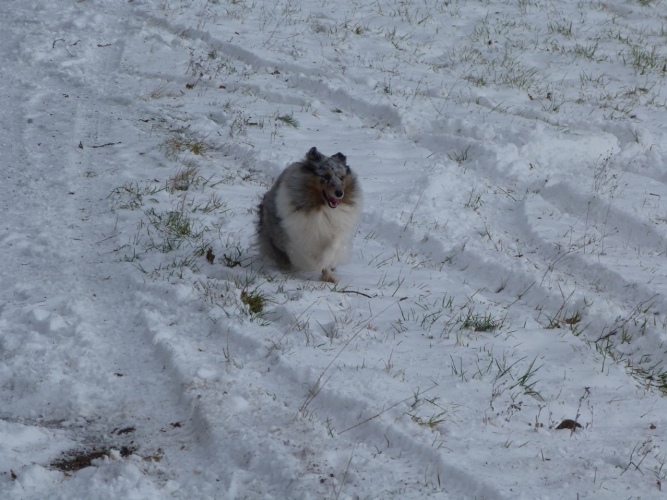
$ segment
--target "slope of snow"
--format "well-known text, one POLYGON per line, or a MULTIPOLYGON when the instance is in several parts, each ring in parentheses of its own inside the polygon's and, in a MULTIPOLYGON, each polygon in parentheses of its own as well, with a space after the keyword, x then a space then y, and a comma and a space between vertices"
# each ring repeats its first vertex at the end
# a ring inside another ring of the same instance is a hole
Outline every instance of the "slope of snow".
POLYGON ((249 498, 660 498, 666 470, 667 385, 666 212, 667 35, 663 1, 558 2, 362 1, 94 0, 63 3, 5 1, 0 9, 3 87, 0 93, 2 190, 0 321, 0 498, 67 498, 249 498), (329 155, 342 151, 359 176, 364 193, 364 212, 350 263, 336 271, 342 280, 335 285, 318 282, 316 274, 283 274, 259 257, 253 243, 257 203, 281 170, 314 146, 329 155))

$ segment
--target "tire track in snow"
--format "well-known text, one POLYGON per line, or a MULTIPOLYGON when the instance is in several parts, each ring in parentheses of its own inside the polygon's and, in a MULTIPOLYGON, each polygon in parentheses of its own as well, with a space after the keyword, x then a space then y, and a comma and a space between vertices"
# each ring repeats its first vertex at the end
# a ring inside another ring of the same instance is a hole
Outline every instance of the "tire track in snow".
MULTIPOLYGON (((154 350, 158 360, 170 365, 168 372, 184 386, 172 388, 180 398, 180 408, 194 413, 193 434, 206 443, 208 455, 220 470, 237 467, 230 475, 221 479, 230 496, 250 492, 259 496, 268 492, 280 495, 286 491, 280 488, 289 481, 298 484, 304 492, 327 492, 331 491, 312 482, 326 471, 319 461, 327 457, 326 446, 332 446, 331 442, 323 439, 315 440, 311 446, 300 450, 294 443, 286 443, 279 425, 272 430, 273 438, 266 434, 254 435, 256 427, 260 433, 267 429, 266 412, 248 416, 248 412, 266 405, 283 418, 285 410, 271 405, 271 399, 257 390, 240 391, 230 396, 216 394, 226 377, 220 376, 216 364, 224 354, 216 337, 206 340, 198 337, 196 326, 207 332, 210 327, 206 322, 193 321, 193 325, 189 325, 186 318, 180 323, 168 323, 170 307, 181 302, 176 301, 157 311, 143 312, 137 328, 158 344, 154 350), (304 467, 315 475, 304 480, 298 477, 304 467), (226 428, 221 423, 229 422, 236 435, 225 435, 226 428), (238 426, 238 421, 230 422, 231 418, 246 419, 243 429, 238 426), (269 470, 266 485, 257 475, 269 470), (290 457, 284 466, 274 462, 286 456, 290 457), (260 449, 266 449, 266 454, 260 457, 253 453, 260 449), (263 448, 262 438, 270 444, 263 448), (205 366, 196 366, 202 361, 205 366)), ((361 444, 377 444, 385 433, 395 442, 400 442, 407 451, 399 456, 400 466, 396 467, 396 455, 379 466, 370 445, 354 453, 368 462, 365 466, 358 464, 357 481, 361 473, 366 472, 369 477, 383 477, 372 472, 402 468, 402 478, 413 480, 434 460, 455 479, 454 489, 460 496, 471 495, 481 491, 493 497, 495 492, 489 492, 481 481, 471 480, 469 475, 446 463, 445 459, 415 437, 411 429, 372 420, 368 426, 370 436, 362 433, 352 435, 347 442, 364 440, 361 444)), ((296 407, 302 402, 288 395, 297 383, 305 393, 313 385, 317 378, 321 364, 327 362, 334 354, 330 352, 301 361, 303 365, 313 364, 311 370, 299 370, 287 362, 287 348, 270 374, 260 373, 265 366, 252 336, 260 333, 248 327, 248 331, 235 331, 233 337, 241 346, 237 355, 245 364, 246 375, 256 369, 258 374, 258 387, 271 388, 296 407)), ((448 258, 451 245, 432 243, 425 249, 418 231, 413 232, 397 214, 402 210, 407 218, 418 202, 406 194, 396 199, 388 195, 392 210, 374 212, 367 217, 364 228, 379 227, 380 238, 394 247, 397 234, 406 233, 402 238, 406 247, 417 246, 427 259, 438 253, 448 258)), ((317 77, 312 74, 304 78, 298 76, 295 91, 321 98, 332 105, 346 103, 350 112, 358 107, 360 123, 371 124, 367 116, 383 117, 387 109, 363 107, 365 100, 357 97, 351 102, 348 95, 332 91, 329 85, 313 85, 317 77)), ((366 408, 365 401, 354 398, 345 399, 343 391, 336 392, 325 389, 320 400, 322 412, 345 421, 341 415, 348 408, 360 412, 366 408)), ((459 262, 468 265, 472 259, 504 273, 514 270, 506 261, 491 259, 479 248, 471 248, 466 255, 463 251, 459 262)), ((460 286, 471 275, 477 284, 488 283, 488 275, 475 275, 462 270, 451 273, 460 286)), ((323 312, 332 314, 344 311, 344 306, 326 300, 314 313, 315 317, 323 312)), ((417 149, 404 137, 394 137, 393 152, 409 147, 411 152, 417 149)), ((404 184, 397 182, 385 193, 402 193, 412 180, 408 171, 404 184)), ((425 273, 408 277, 411 287, 429 280, 425 273)), ((213 484, 219 478, 208 467, 203 478, 213 484)), ((373 187, 375 195, 381 193, 390 183, 378 183, 373 187)), ((303 425, 304 434, 309 428, 304 423, 281 420, 281 425, 303 425)), ((141 307, 148 309, 153 297, 140 298, 141 307)), ((104 129, 96 121, 94 138, 104 134, 104 129)), ((254 55, 251 51, 245 51, 237 56, 251 61, 254 55)), ((377 246, 370 243, 361 245, 363 250, 378 251, 377 246)), ((369 282, 367 292, 373 293, 382 287, 369 282)), ((422 187, 428 183, 429 177, 425 176, 415 181, 422 187)), ((344 463, 337 463, 333 469, 338 473, 346 468, 344 463)), ((431 482, 436 480, 433 469, 427 469, 431 482)), ((429 278, 442 279, 444 273, 434 273, 429 278)), ((267 60, 258 58, 259 67, 266 67, 267 60)), ((42 325, 47 323, 38 313, 35 318, 42 325)), ((294 66, 289 70, 302 72, 302 68, 294 66)), ((207 34, 194 36, 204 41, 207 34)), ((396 158, 408 159, 404 152, 396 158)), ((308 294, 303 302, 307 302, 313 298, 308 294)), ((290 329, 276 320, 280 328, 290 329)), ((409 272, 410 266, 404 266, 405 273, 409 272)), ((455 289, 454 280, 448 288, 455 289)), ((213 333, 225 334, 212 328, 213 333)), ((351 267, 351 274, 359 268, 351 267)), ((85 115, 85 107, 79 111, 85 115)), ((386 285, 382 291, 388 294, 386 285)), ((318 330, 313 326, 311 333, 318 330)), ((328 75, 335 81, 333 74, 328 75)))
MULTIPOLYGON (((665 188, 661 183, 618 169, 614 154, 615 144, 599 141, 597 148, 587 149, 582 144, 595 141, 582 132, 568 149, 558 147, 558 140, 543 151, 534 146, 520 146, 506 158, 472 137, 469 142, 475 147, 487 150, 486 158, 473 165, 482 188, 502 184, 500 191, 512 198, 505 213, 491 214, 480 208, 479 213, 490 241, 492 235, 498 238, 498 243, 474 239, 459 250, 449 250, 458 266, 466 269, 466 277, 477 276, 477 284, 489 293, 488 276, 499 276, 497 285, 509 303, 537 307, 544 321, 566 314, 582 313, 587 329, 584 337, 594 342, 610 334, 619 336, 626 328, 633 337, 635 366, 656 369, 654 352, 660 349, 665 337, 663 311, 667 310, 667 304, 664 299, 665 279, 661 264, 667 245, 661 225, 661 201, 665 188), (560 176, 540 183, 530 161, 532 156, 536 165, 559 163, 567 165, 560 176), (645 199, 630 213, 622 199, 645 199), (636 314, 643 309, 651 310, 651 314, 636 314), (518 174, 522 172, 528 177, 523 182, 518 174), (656 327, 644 329, 647 323, 656 327), (514 302, 510 294, 520 299, 514 302)), ((434 132, 420 143, 439 151, 451 140, 446 133, 441 140, 434 132)), ((628 355, 628 349, 621 347, 619 352, 628 355)))
MULTIPOLYGON (((421 478, 424 473, 428 484, 437 485, 442 480, 442 487, 453 495, 469 498, 482 494, 489 498, 502 498, 501 495, 472 476, 446 461, 427 444, 414 440, 407 432, 383 423, 369 426, 372 431, 369 438, 362 432, 350 434, 344 441, 365 447, 358 454, 367 464, 356 472, 373 478, 373 471, 391 465, 407 485, 415 481, 415 468, 421 478), (396 452, 390 451, 376 465, 377 459, 369 450, 375 449, 373 443, 386 447, 383 436, 388 433, 396 444, 396 452)), ((278 492, 285 474, 297 474, 301 464, 282 463, 280 468, 266 465, 291 453, 272 435, 263 436, 263 457, 257 457, 258 437, 226 436, 216 429, 218 420, 232 417, 239 409, 236 405, 255 407, 259 403, 253 400, 250 404, 247 394, 243 392, 230 399, 234 401, 229 409, 225 409, 230 403, 211 392, 211 388, 200 387, 200 392, 207 395, 200 399, 192 391, 186 391, 186 398, 200 410, 200 427, 208 429, 206 438, 218 452, 219 460, 236 462, 237 474, 222 480, 231 495, 235 492, 238 484, 247 484, 253 474, 269 471, 267 482, 275 487, 257 485, 257 494, 264 488, 278 492), (245 461, 238 462, 238 457, 250 457, 245 461)), ((287 75, 285 90, 295 95, 304 95, 306 101, 315 98, 324 102, 329 106, 345 109, 361 122, 375 126, 378 120, 393 127, 400 127, 398 115, 386 105, 375 105, 351 95, 341 88, 334 88, 339 77, 321 71, 283 62, 278 64, 282 76, 287 75)), ((152 26, 168 31, 172 35, 185 33, 188 38, 202 41, 221 53, 252 66, 256 70, 268 71, 277 65, 245 49, 217 40, 208 33, 195 30, 144 14, 152 26)), ((314 368, 302 373, 278 357, 270 378, 263 377, 262 387, 273 387, 276 394, 294 402, 293 412, 303 401, 292 400, 293 387, 298 384, 304 389, 315 384, 319 372, 314 368)), ((175 372, 185 369, 187 374, 183 376, 182 384, 197 383, 196 370, 183 368, 180 353, 188 351, 187 341, 175 341, 175 335, 169 335, 170 340, 157 341, 163 348, 163 356, 171 360, 175 372)), ((342 399, 335 393, 325 392, 321 408, 337 415, 342 399)), ((289 487, 295 491, 306 491, 315 487, 322 488, 307 474, 289 487)), ((257 353, 250 352, 243 362, 246 370, 255 364, 260 370, 264 363, 257 353)), ((294 414, 278 418, 283 427, 294 427, 294 414)), ((258 420, 262 413, 256 418, 250 416, 248 425, 260 431, 266 426, 258 420)), ((361 409, 367 406, 363 401, 350 401, 361 409)), ((316 314, 318 310, 329 313, 327 309, 316 308, 311 312, 316 314)), ((242 335, 240 341, 247 344, 248 338, 242 335)), ((212 381, 224 381, 213 374, 212 381)), ((394 179, 391 184, 399 184, 400 180, 394 179)), ((406 178, 412 175, 406 171, 406 178)), ((334 467, 334 473, 341 473, 334 467)), ((343 144, 344 137, 338 139, 343 144)))
MULTIPOLYGON (((134 320, 132 297, 120 291, 133 285, 134 277, 121 270, 106 238, 115 223, 106 198, 115 179, 107 172, 119 159, 113 148, 93 147, 112 137, 129 145, 132 135, 120 121, 103 115, 101 110, 118 109, 113 81, 100 85, 99 77, 116 73, 124 45, 103 48, 92 45, 109 37, 121 40, 127 27, 78 5, 65 9, 55 8, 49 25, 33 27, 43 44, 41 51, 30 52, 33 46, 19 37, 17 60, 31 69, 21 68, 25 79, 12 80, 11 93, 31 89, 31 96, 22 107, 6 106, 21 111, 9 121, 16 153, 7 171, 3 188, 9 196, 7 211, 18 225, 4 229, 3 243, 7 263, 2 276, 6 283, 0 315, 4 351, 0 370, 9 376, 3 382, 1 418, 22 424, 27 429, 53 428, 51 437, 42 441, 39 456, 19 442, 9 460, 19 479, 2 485, 9 495, 20 494, 23 499, 47 496, 110 495, 137 480, 136 492, 151 498, 179 488, 213 498, 216 491, 180 472, 178 467, 195 470, 210 460, 187 436, 191 409, 178 403, 172 378, 163 372, 154 350, 141 335, 141 326, 134 320), (107 446, 117 449, 125 445, 137 455, 118 464, 106 463, 64 480, 60 472, 47 469, 50 463, 75 447, 80 450, 107 446), (145 462, 138 455, 163 457, 162 464, 145 462), (62 36, 71 49, 61 48, 53 36, 62 36), (35 387, 23 387, 20 379, 39 381, 35 387), (160 400, 160 412, 146 404, 160 400), (182 432, 170 424, 181 421, 182 432), (38 490, 41 485, 50 485, 48 492, 38 490), (76 42, 83 32, 91 36, 76 42), (30 480, 46 476, 44 482, 30 480), (121 436, 117 429, 129 429, 121 436)), ((12 12, 17 26, 30 17, 31 6, 17 6, 12 12)), ((106 6, 122 19, 124 10, 110 4, 106 6)), ((10 94, 6 99, 25 102, 21 95, 10 94)))
MULTIPOLYGON (((332 105, 336 105, 347 102, 347 95, 335 94, 331 94, 328 86, 323 87, 318 84, 313 90, 313 79, 311 75, 307 77, 298 77, 296 88, 300 92, 315 96, 332 105)), ((271 66, 268 65, 267 61, 255 57, 253 53, 246 51, 242 53, 238 52, 238 47, 232 47, 220 45, 210 39, 206 33, 202 34, 191 30, 187 32, 190 36, 216 47, 220 50, 224 52, 225 49, 235 54, 236 59, 253 65, 253 67, 268 70, 271 66)), ((480 264, 479 269, 488 269, 491 267, 502 273, 508 273, 513 269, 507 266, 504 261, 499 263, 492 260, 490 265, 487 258, 479 253, 479 249, 476 249, 463 256, 463 261, 466 261, 466 265, 470 262, 469 259, 473 262, 477 260, 480 264)), ((368 115, 375 115, 381 116, 386 112, 382 109, 369 111, 363 106, 356 106, 357 117, 362 121, 367 119, 368 115)), ((233 456, 237 456, 245 450, 250 450, 252 446, 245 448, 234 441, 232 448, 234 451, 233 456)), ((335 395, 327 395, 325 401, 330 398, 332 402, 332 408, 336 407, 336 403, 342 401, 342 399, 337 399, 335 395)), ((211 406, 207 407, 206 414, 211 416, 215 415, 215 404, 211 404, 211 406)), ((488 283, 488 275, 484 276, 480 273, 477 283, 488 283)), ((451 144, 458 144, 459 139, 454 135, 449 138, 451 144)), ((406 201, 405 205, 407 213, 414 206, 406 201)), ((465 278, 470 276, 470 273, 465 273, 461 273, 461 281, 465 281, 465 278)), ((227 483, 230 489, 233 489, 234 483, 233 478, 227 483)), ((405 239, 407 247, 409 245, 411 236, 409 234, 405 239)), ((277 452, 268 454, 274 458, 282 454, 277 452)), ((303 73, 303 68, 298 68, 292 67, 290 71, 296 70, 303 73)), ((415 246, 420 239, 415 237, 411 241, 415 246)), ((442 139, 442 135, 434 134, 434 140, 442 139)), ((365 100, 356 98, 355 105, 365 100)), ((387 241, 392 242, 396 240, 392 237, 387 237, 387 241)), ((418 181, 424 183, 428 181, 428 178, 424 178, 418 181)), ((176 34, 178 29, 170 29, 172 34, 176 34)), ((335 81, 335 76, 330 73, 329 78, 335 81)), ((410 143, 399 138, 399 141, 403 141, 402 145, 410 143)), ((221 444, 229 444, 226 440, 221 440, 221 444)), ((262 468, 256 464, 252 467, 257 467, 258 471, 262 468)), ((238 464, 247 468, 249 464, 238 464)), ((303 379, 312 383, 312 375, 309 380, 303 379)), ((215 418, 211 418, 209 422, 214 422, 215 418)), ((400 230, 400 227, 396 226, 396 231, 400 230)), ((415 462, 421 462, 418 458, 415 462)), ((379 219, 382 220, 381 213, 379 219)), ((377 428, 376 432, 381 432, 377 428)), ((473 487, 471 491, 476 491, 473 487)), ((419 455, 421 451, 415 454, 419 455)), ((279 476, 273 476, 277 479, 279 476)))
MULTIPOLYGON (((358 117, 365 119, 369 117, 386 119, 392 117, 387 121, 394 127, 398 127, 404 120, 400 113, 385 106, 368 108, 368 101, 356 98, 353 102, 350 95, 337 90, 332 94, 330 87, 312 78, 325 77, 331 81, 346 81, 338 75, 331 72, 324 72, 321 67, 310 67, 284 61, 279 64, 281 71, 295 75, 289 80, 298 90, 343 108, 358 117)), ((261 69, 267 71, 276 67, 274 62, 265 59, 253 52, 233 44, 220 41, 206 31, 193 29, 181 24, 176 24, 158 18, 144 11, 144 15, 159 26, 173 34, 184 34, 189 37, 199 40, 236 59, 252 66, 257 70, 261 69)), ((450 135, 441 133, 432 133, 430 137, 422 132, 411 138, 421 146, 433 152, 444 153, 452 144, 468 138, 465 131, 456 135, 450 135)), ((551 161, 555 154, 559 156, 559 161, 565 161, 561 154, 565 151, 557 146, 550 146, 552 151, 539 150, 538 161, 551 161)), ((534 146, 526 139, 522 144, 518 144, 520 156, 536 156, 538 150, 525 150, 534 146)), ((479 163, 480 168, 485 169, 492 179, 505 178, 506 171, 485 167, 485 163, 479 163)), ((517 117, 522 122, 528 124, 535 123, 541 115, 527 118, 517 117)), ((505 268, 505 264, 499 264, 496 272, 505 270, 506 275, 513 272, 512 268, 505 268)), ((474 139, 478 146, 490 151, 491 157, 495 156, 495 149, 485 148, 479 139, 474 139)), ((491 129, 498 140, 503 136, 503 132, 491 129)), ((598 158, 598 154, 591 152, 589 156, 592 162, 598 158)), ((513 235, 516 240, 522 239, 523 234, 513 235)), ((461 128, 454 123, 445 128, 461 128)), ((605 146, 603 142, 602 147, 606 149, 615 147, 611 144, 605 146)), ((549 268, 549 261, 544 261, 544 266, 549 268)), ((504 226, 501 221, 495 221, 500 227, 504 226)), ((482 101, 481 105, 492 106, 482 101)), ((548 123, 545 127, 552 127, 548 123)), ((582 135, 581 140, 586 140, 582 135)), ((533 128, 528 125, 527 129, 533 128)))
MULTIPOLYGON (((394 115, 393 110, 385 106, 371 109, 365 100, 356 99, 351 106, 347 95, 340 91, 332 93, 328 86, 310 76, 290 77, 289 83, 298 82, 289 91, 297 90, 322 100, 332 106, 344 108, 363 123, 369 123, 369 117, 376 119, 384 116, 388 109, 394 115)), ((448 472, 447 484, 462 495, 473 497, 478 491, 485 491, 492 497, 498 497, 498 493, 491 493, 486 486, 454 467, 443 463, 442 470, 448 472), (448 481, 451 478, 455 478, 452 486, 448 481)), ((194 30, 187 30, 188 36, 208 42, 225 54, 231 53, 239 60, 252 65, 256 69, 272 69, 276 65, 265 61, 255 55, 244 50, 240 51, 235 47, 215 41, 207 33, 203 34, 194 30)), ((402 459, 428 471, 433 452, 413 441, 414 453, 406 454, 402 459)), ((416 150, 411 142, 399 139, 399 144, 388 144, 387 159, 391 157, 390 151, 399 152, 400 156, 404 155, 406 148, 411 151, 416 150)), ((305 68, 291 64, 281 65, 281 73, 292 71, 308 75, 309 71, 305 68)), ((178 25, 174 26, 162 20, 157 25, 165 25, 172 35, 184 31, 183 27, 178 25)), ((399 198, 411 190, 405 188, 405 183, 395 179, 390 183, 394 186, 400 186, 399 198)), ((303 379, 302 383, 311 387, 315 383, 317 373, 303 379)), ((331 410, 335 409, 338 401, 335 396, 326 395, 325 401, 331 401, 331 410)), ((381 184, 373 186, 381 197, 388 196, 381 184)), ((414 181, 413 175, 406 169, 406 178, 408 185, 414 181)), ((338 80, 338 75, 326 74, 333 82, 338 80)), ((344 135, 338 134, 338 141, 345 143, 344 135)), ((380 426, 375 430, 379 432, 387 429, 380 426)), ((377 438, 381 441, 381 437, 372 433, 373 439, 377 438)), ((394 124, 400 124, 400 120, 393 119, 394 124)), ((363 402, 358 402, 362 408, 367 405, 363 402)), ((410 245, 409 239, 405 239, 406 246, 410 245)), ((434 470, 430 469, 432 474, 437 474, 434 470)), ((400 228, 396 227, 397 232, 401 232, 400 228)), ((400 431, 392 431, 401 435, 400 431)), ((435 484, 435 476, 431 476, 435 484)), ((237 453, 242 450, 235 448, 237 453)), ((320 71, 316 77, 321 77, 320 71)), ((288 374, 293 375, 290 369, 288 374)))
MULTIPOLYGON (((184 319, 168 314, 178 304, 182 315, 183 304, 176 300, 172 305, 168 301, 152 306, 153 312, 145 312, 145 324, 164 359, 175 373, 180 373, 184 399, 196 409, 194 418, 209 451, 222 464, 234 464, 235 471, 219 479, 228 496, 240 494, 283 494, 286 480, 291 496, 311 491, 325 497, 330 490, 334 475, 340 479, 344 464, 321 452, 333 444, 313 430, 311 410, 297 417, 297 408, 304 403, 294 398, 294 386, 312 387, 318 377, 317 362, 297 367, 289 361, 289 349, 281 354, 267 355, 266 346, 250 338, 234 325, 198 321, 186 314, 184 319), (235 379, 235 371, 240 369, 257 371, 255 384, 246 386, 235 379), (297 430, 311 436, 309 446, 290 441, 288 436, 297 430), (242 432, 235 423, 226 432, 223 422, 244 421, 242 432), (222 354, 234 357, 223 370, 221 358, 222 354), (233 349, 233 353, 221 351, 221 341, 233 349), (266 407, 273 408, 268 422, 266 407), (258 474, 264 478, 261 484, 254 479, 258 474), (291 409, 285 412, 284 403, 291 409)), ((328 416, 341 431, 341 425, 359 428, 344 436, 343 441, 354 445, 351 452, 357 464, 351 481, 368 494, 377 494, 378 485, 368 484, 366 489, 357 482, 359 477, 381 474, 384 467, 391 467, 396 482, 414 494, 423 484, 439 485, 453 498, 504 498, 471 475, 448 463, 425 436, 415 440, 414 429, 400 427, 385 420, 371 420, 359 426, 358 415, 369 415, 369 403, 324 389, 311 406, 316 413, 328 416), (414 469, 419 471, 417 481, 414 469)), ((318 362, 326 362, 330 355, 323 355, 318 362)), ((341 482, 333 482, 338 488, 345 487, 341 482)), ((149 297, 143 303, 156 301, 149 297)), ((399 417, 404 409, 393 416, 399 417)))
POLYGON ((141 10, 137 11, 152 25, 167 31, 172 35, 178 35, 200 41, 216 51, 251 66, 255 71, 262 71, 268 73, 277 69, 291 88, 318 99, 329 102, 333 106, 340 108, 363 119, 367 123, 377 126, 379 122, 382 127, 386 126, 397 129, 401 129, 401 119, 398 113, 386 104, 375 104, 365 99, 360 99, 352 95, 345 87, 348 81, 333 73, 324 70, 316 65, 311 68, 286 61, 271 61, 263 58, 258 54, 235 44, 223 41, 204 31, 156 17, 148 11, 141 10))

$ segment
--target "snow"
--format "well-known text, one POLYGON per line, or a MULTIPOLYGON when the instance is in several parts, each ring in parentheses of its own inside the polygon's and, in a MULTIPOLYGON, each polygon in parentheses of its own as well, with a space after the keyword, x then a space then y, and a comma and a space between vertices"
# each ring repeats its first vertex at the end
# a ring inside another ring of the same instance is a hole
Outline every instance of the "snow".
POLYGON ((2 169, 0 246, 0 499, 183 499, 660 498, 667 471, 667 274, 665 262, 667 247, 667 53, 665 1, 437 1, 89 0, 73 2, 2 2, 1 17, 0 165, 2 169), (284 274, 259 257, 253 241, 257 204, 277 175, 314 145, 325 154, 344 153, 364 190, 364 210, 349 263, 337 269, 339 284, 319 283, 317 273, 284 274), (557 429, 568 418, 582 427, 557 429))

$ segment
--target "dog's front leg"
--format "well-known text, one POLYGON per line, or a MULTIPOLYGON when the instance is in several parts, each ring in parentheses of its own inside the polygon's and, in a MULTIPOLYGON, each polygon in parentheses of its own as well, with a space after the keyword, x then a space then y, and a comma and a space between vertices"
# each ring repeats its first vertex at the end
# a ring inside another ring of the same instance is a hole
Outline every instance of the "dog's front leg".
POLYGON ((328 268, 323 268, 322 273, 321 280, 325 282, 336 283, 339 281, 338 277, 334 274, 332 269, 328 268))

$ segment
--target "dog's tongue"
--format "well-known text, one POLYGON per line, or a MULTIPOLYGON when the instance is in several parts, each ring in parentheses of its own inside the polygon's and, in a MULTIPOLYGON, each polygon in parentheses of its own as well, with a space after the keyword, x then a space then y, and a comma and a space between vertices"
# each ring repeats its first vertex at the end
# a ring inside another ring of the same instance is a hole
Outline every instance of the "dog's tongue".
POLYGON ((341 199, 329 196, 327 198, 328 203, 331 208, 336 208, 339 204, 341 199))

